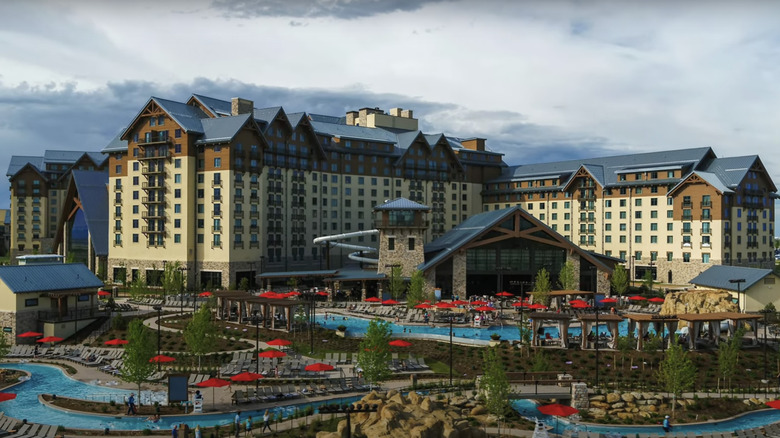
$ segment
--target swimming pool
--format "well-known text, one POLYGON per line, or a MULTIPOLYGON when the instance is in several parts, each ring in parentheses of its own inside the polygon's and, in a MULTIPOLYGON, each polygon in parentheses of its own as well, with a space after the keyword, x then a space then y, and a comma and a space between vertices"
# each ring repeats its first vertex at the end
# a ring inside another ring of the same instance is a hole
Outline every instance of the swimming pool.
MULTIPOLYGON (((3 368, 16 369, 29 372, 31 376, 29 380, 23 382, 4 392, 17 393, 17 399, 0 403, 0 408, 6 415, 19 419, 25 419, 32 422, 76 428, 101 430, 107 428, 121 430, 169 429, 175 424, 186 424, 193 428, 198 425, 202 426, 225 425, 232 423, 234 414, 229 413, 209 414, 194 414, 178 416, 164 416, 158 423, 153 423, 141 417, 107 416, 67 413, 41 404, 38 400, 38 394, 54 394, 76 398, 96 397, 113 395, 126 396, 133 391, 114 388, 108 388, 81 382, 68 377, 60 368, 47 365, 23 363, 8 363, 0 365, 3 368)), ((280 413, 286 418, 291 414, 310 406, 316 409, 322 402, 268 408, 273 415, 280 413)), ((359 400, 362 396, 351 397, 329 400, 328 403, 349 403, 359 400)), ((250 415, 254 418, 262 418, 264 410, 246 411, 242 413, 242 420, 250 415)))
MULTIPOLYGON (((636 426, 614 425, 585 425, 570 421, 564 418, 559 418, 557 428, 555 417, 543 415, 537 410, 537 404, 530 400, 513 400, 512 407, 523 416, 531 419, 538 418, 548 425, 553 427, 555 432, 560 434, 567 430, 574 430, 607 433, 619 432, 623 434, 642 433, 664 433, 660 425, 636 426)), ((687 425, 683 424, 674 424, 674 433, 692 432, 696 433, 709 432, 721 432, 743 430, 763 426, 780 421, 780 410, 772 409, 749 412, 734 419, 687 425)))

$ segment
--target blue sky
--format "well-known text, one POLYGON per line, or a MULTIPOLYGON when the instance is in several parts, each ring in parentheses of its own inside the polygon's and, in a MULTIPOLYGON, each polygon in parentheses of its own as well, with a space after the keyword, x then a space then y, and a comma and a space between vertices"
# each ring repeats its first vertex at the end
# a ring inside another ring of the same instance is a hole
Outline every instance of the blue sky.
MULTIPOLYGON (((780 184, 780 159, 775 152, 780 133, 778 119, 780 32, 780 4, 775 2, 547 1, 214 0, 164 1, 75 0, 71 1, 13 0, 0 2, 0 165, 5 168, 11 154, 40 154, 46 149, 99 150, 129 121, 151 95, 184 101, 192 92, 223 98, 238 96, 253 99, 258 107, 282 105, 287 110, 339 115, 364 106, 413 108, 425 131, 488 138, 488 148, 504 153, 509 164, 680 148, 711 146, 719 157, 758 154, 780 184)), ((8 185, 0 187, 0 207, 8 204, 8 185)))

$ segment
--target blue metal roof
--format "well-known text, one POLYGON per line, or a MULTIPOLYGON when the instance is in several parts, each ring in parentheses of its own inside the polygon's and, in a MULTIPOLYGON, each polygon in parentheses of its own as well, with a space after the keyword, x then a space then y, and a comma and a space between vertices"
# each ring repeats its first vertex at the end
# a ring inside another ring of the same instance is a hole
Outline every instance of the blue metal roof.
POLYGON ((102 153, 107 154, 113 152, 128 152, 128 142, 121 139, 122 135, 123 135, 125 131, 123 128, 101 151, 102 153))
POLYGON ((46 150, 44 153, 44 163, 60 163, 71 164, 76 162, 86 154, 89 152, 83 151, 57 150, 46 150))
POLYGON ((218 115, 232 115, 232 102, 201 95, 197 94, 191 95, 205 106, 209 108, 212 112, 218 115))
POLYGON ((767 276, 774 273, 769 269, 761 269, 735 266, 717 265, 714 265, 688 282, 697 286, 703 286, 720 289, 735 291, 748 289, 760 281, 767 276), (737 286, 737 283, 730 283, 731 279, 743 279, 746 281, 737 286))
POLYGON ((317 133, 330 135, 336 137, 349 139, 368 140, 396 144, 398 141, 396 134, 387 130, 380 128, 372 128, 342 124, 328 123, 313 120, 312 119, 312 126, 317 133))
POLYGON ((0 280, 14 293, 19 293, 53 291, 61 291, 79 289, 97 288, 103 286, 103 282, 98 278, 83 264, 50 264, 6 266, 0 266, 0 280))
POLYGON ((156 97, 151 97, 155 102, 187 132, 203 133, 202 119, 207 119, 208 117, 201 109, 194 106, 183 103, 156 97))
POLYGON ((234 116, 228 116, 201 120, 204 132, 204 136, 197 141, 198 144, 221 142, 230 142, 250 118, 250 113, 234 116))
POLYGON ((44 161, 44 157, 28 156, 12 156, 10 160, 9 165, 7 171, 7 176, 10 177, 14 176, 21 169, 28 164, 30 164, 40 171, 41 171, 45 168, 44 161))
POLYGON ((729 188, 736 188, 745 177, 758 158, 757 154, 748 156, 719 158, 715 159, 709 164, 705 170, 717 176, 724 185, 729 188))
POLYGON ((362 280, 378 280, 387 278, 385 274, 376 272, 375 270, 365 270, 357 268, 349 268, 345 269, 340 269, 335 276, 325 280, 330 281, 339 281, 362 280))
POLYGON ((107 185, 109 181, 108 170, 102 171, 87 171, 73 170, 72 176, 81 204, 87 226, 92 239, 93 247, 97 256, 107 256, 109 249, 109 202, 107 185))
POLYGON ((374 208, 375 211, 386 210, 421 210, 426 211, 430 210, 430 207, 423 205, 405 198, 396 198, 396 199, 389 201, 375 207, 374 208))

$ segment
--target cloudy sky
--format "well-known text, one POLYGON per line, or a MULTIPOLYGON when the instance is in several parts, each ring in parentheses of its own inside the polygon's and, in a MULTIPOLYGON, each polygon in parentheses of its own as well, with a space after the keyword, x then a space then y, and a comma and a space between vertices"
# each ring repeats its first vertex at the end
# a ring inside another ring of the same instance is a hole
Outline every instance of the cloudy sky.
MULTIPOLYGON (((253 99, 258 107, 282 105, 287 110, 339 115, 364 106, 412 108, 425 131, 487 138, 490 149, 504 153, 509 165, 569 158, 709 146, 721 157, 758 154, 780 185, 780 157, 775 153, 779 137, 780 3, 767 1, 536 1, 292 0, 69 0, 5 0, 0 3, 0 165, 4 170, 11 154, 36 155, 47 149, 100 150, 135 114, 151 95, 182 101, 194 92, 227 99, 236 96, 253 99)), ((0 206, 8 206, 8 187, 0 187, 0 206)))

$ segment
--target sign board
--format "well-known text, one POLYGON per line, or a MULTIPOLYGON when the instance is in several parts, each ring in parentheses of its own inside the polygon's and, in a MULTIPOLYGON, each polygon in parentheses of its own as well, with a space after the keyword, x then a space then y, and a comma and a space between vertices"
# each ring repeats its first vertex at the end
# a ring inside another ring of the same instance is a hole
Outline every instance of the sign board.
POLYGON ((442 296, 442 292, 441 288, 435 288, 434 291, 434 293, 436 301, 440 301, 442 296))
POLYGON ((168 402, 179 402, 188 400, 188 375, 168 375, 168 402))
POLYGON ((13 332, 13 328, 11 327, 3 327, 3 332, 7 333, 11 333, 13 332))

